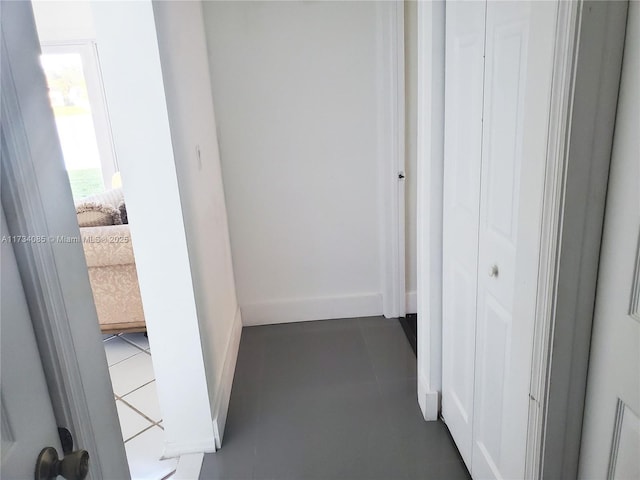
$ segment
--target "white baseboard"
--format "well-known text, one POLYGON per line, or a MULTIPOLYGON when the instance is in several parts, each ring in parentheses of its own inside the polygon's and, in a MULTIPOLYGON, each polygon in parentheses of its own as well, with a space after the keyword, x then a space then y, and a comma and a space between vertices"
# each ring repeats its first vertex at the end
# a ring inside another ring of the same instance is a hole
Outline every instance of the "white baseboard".
POLYGON ((247 326, 272 324, 329 319, 362 317, 382 315, 382 294, 378 293, 369 294, 329 297, 308 298, 284 300, 280 300, 242 305, 243 324, 247 326))
POLYGON ((212 453, 216 451, 215 440, 214 438, 209 438, 190 442, 170 443, 165 443, 164 450, 161 459, 180 457, 184 455, 203 453, 212 453))
POLYGON ((243 323, 240 309, 238 306, 235 316, 225 354, 222 374, 216 392, 213 410, 213 424, 216 448, 220 448, 222 443, 228 410, 236 364, 239 348, 243 323))
POLYGON ((192 454, 182 455, 179 459, 175 473, 171 477, 172 480, 191 480, 200 478, 200 473, 204 456, 204 453, 198 453, 196 454, 192 454))
POLYGON ((431 390, 426 379, 420 377, 418 381, 418 402, 421 410, 426 421, 434 421, 438 420, 439 408, 439 392, 431 390))
POLYGON ((417 312, 417 292, 415 291, 408 291, 406 294, 406 313, 409 314, 416 314, 417 312))

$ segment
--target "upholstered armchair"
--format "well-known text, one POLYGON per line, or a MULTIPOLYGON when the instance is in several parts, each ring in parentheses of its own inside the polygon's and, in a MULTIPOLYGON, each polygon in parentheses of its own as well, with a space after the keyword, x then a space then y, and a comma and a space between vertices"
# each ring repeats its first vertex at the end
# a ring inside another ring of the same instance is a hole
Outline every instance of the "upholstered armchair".
POLYGON ((103 333, 132 332, 146 330, 135 261, 129 228, 129 224, 122 224, 122 216, 127 217, 121 190, 116 189, 81 200, 76 206, 81 236, 100 327, 103 333))

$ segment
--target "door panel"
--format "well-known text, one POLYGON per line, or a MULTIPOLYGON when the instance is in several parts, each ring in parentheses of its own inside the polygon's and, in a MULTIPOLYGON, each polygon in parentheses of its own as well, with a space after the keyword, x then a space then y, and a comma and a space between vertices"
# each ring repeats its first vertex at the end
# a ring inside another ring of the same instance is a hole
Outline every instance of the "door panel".
MULTIPOLYGON (((54 416, 26 301, 12 246, 7 239, 8 233, 4 213, 0 210, 2 226, 0 294, 1 302, 0 342, 1 416, 1 453, 0 468, 3 478, 12 479, 22 479, 33 478, 37 456, 43 448, 52 445, 62 456, 54 416)), ((5 154, 4 139, 2 137, 2 153, 5 154)))
POLYGON ((468 272, 456 265, 454 269, 453 287, 454 291, 459 292, 459 301, 453 305, 452 325, 455 332, 459 332, 457 340, 464 353, 454 356, 451 360, 453 372, 457 372, 452 379, 450 392, 451 397, 465 422, 470 422, 473 398, 472 383, 468 380, 473 378, 473 371, 472 354, 475 344, 475 340, 469 331, 469 319, 476 314, 471 307, 475 306, 475 279, 469 276, 468 272))
POLYGON ((486 139, 483 158, 486 171, 487 229, 507 246, 512 248, 515 241, 515 227, 514 222, 517 217, 519 175, 521 159, 521 147, 524 82, 523 58, 526 54, 527 31, 526 18, 496 26, 493 32, 489 31, 488 35, 493 34, 493 38, 489 40, 493 44, 494 50, 489 52, 490 70, 486 72, 486 77, 493 80, 488 86, 486 109, 484 113, 487 123, 486 139))
POLYGON ((554 38, 557 2, 490 2, 486 6, 486 49, 484 89, 481 192, 480 199, 477 339, 475 364, 476 372, 473 434, 474 438, 472 472, 475 478, 523 478, 525 460, 530 378, 541 219, 553 59, 554 38))
POLYGON ((579 464, 579 479, 640 479, 640 358, 640 141, 638 135, 640 128, 640 6, 639 2, 629 2, 625 43, 608 187, 592 335, 582 440, 579 464))
POLYGON ((480 349, 478 356, 483 359, 485 368, 478 371, 478 378, 475 385, 482 385, 482 388, 477 388, 476 405, 483 405, 483 411, 476 410, 476 430, 484 432, 481 443, 477 439, 477 435, 474 434, 478 446, 487 454, 501 450, 501 432, 503 428, 502 412, 504 407, 505 365, 510 353, 511 321, 510 311, 505 310, 494 298, 488 297, 484 303, 485 310, 479 315, 478 330, 478 345, 480 349))
POLYGON ((476 300, 479 183, 480 178, 482 126, 482 96, 485 4, 481 2, 446 2, 446 73, 443 213, 445 217, 443 235, 443 357, 442 414, 467 465, 471 464, 476 300))
POLYGON ((554 48, 557 2, 448 2, 446 17, 446 55, 443 285, 443 416, 466 463, 475 478, 522 478, 524 474, 532 342, 535 314, 540 232, 554 48))

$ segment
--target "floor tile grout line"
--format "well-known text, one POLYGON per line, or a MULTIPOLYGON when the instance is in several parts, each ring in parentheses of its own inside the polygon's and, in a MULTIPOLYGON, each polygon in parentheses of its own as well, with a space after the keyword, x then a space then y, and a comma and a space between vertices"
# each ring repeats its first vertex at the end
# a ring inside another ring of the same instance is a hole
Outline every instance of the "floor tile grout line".
POLYGON ((130 359, 135 356, 140 354, 140 352, 137 352, 112 364, 108 365, 109 370, 110 368, 119 364, 125 361, 130 359))
POLYGON ((155 382, 155 376, 153 379, 142 385, 141 385, 130 391, 119 396, 122 399, 128 395, 137 391, 146 386, 147 386, 152 383, 155 382))
POLYGON ((264 378, 265 360, 267 343, 265 338, 264 333, 259 337, 260 341, 259 349, 260 347, 260 356, 259 369, 257 381, 258 382, 257 389, 256 421, 257 425, 261 425, 263 412, 262 413, 263 402, 263 398, 265 394, 264 389, 264 378))
MULTIPOLYGON (((364 333, 364 328, 360 323, 361 333, 364 340, 365 346, 371 366, 373 370, 376 381, 381 392, 383 383, 385 383, 390 379, 385 379, 380 377, 374 364, 375 352, 371 349, 373 348, 371 344, 367 339, 367 337, 364 333)), ((379 325, 375 326, 373 325, 368 328, 375 329, 384 329, 395 328, 393 321, 395 321, 395 326, 402 328, 399 322, 399 319, 395 318, 393 319, 388 319, 390 324, 382 326, 379 325)), ((415 375, 401 376, 396 379, 398 380, 404 380, 408 379, 417 378, 417 371, 415 375)), ((416 367, 417 365, 417 357, 416 359, 416 367)))
POLYGON ((367 358, 369 362, 369 365, 374 375, 376 385, 379 395, 382 391, 381 382, 377 370, 375 367, 373 359, 374 357, 371 347, 364 333, 363 327, 360 322, 358 322, 360 335, 362 339, 365 346, 365 349, 367 353, 367 358))
POLYGON ((140 350, 140 352, 135 353, 120 360, 112 364, 108 364, 108 368, 110 368, 131 358, 135 356, 140 354, 141 352, 145 353, 150 356, 151 356, 151 354, 149 350, 144 350, 139 346, 125 339, 118 336, 115 336, 102 342, 105 343, 112 338, 119 338, 129 345, 134 347, 138 350, 140 350))
MULTIPOLYGON (((396 382, 408 380, 413 380, 417 379, 417 374, 409 376, 401 376, 397 378, 391 379, 386 379, 380 377, 374 364, 374 353, 370 344, 365 337, 365 343, 372 369, 373 369, 376 380, 377 388, 380 395, 383 391, 383 385, 389 382, 389 381, 396 382)), ((388 328, 388 326, 378 327, 371 327, 374 328, 388 328)), ((416 363, 417 365, 417 358, 416 363)))
POLYGON ((150 352, 146 349, 143 348, 132 341, 120 335, 116 335, 119 336, 117 337, 129 344, 135 347, 143 352, 148 353, 150 356, 150 352))
POLYGON ((140 410, 128 402, 123 398, 119 399, 126 405, 152 423, 156 424, 157 423, 162 421, 162 419, 161 419, 157 421, 148 416, 140 410))
MULTIPOLYGON (((123 444, 126 444, 132 440, 140 436, 144 433, 156 427, 158 427, 164 433, 164 428, 162 425, 162 419, 157 421, 148 416, 140 410, 124 399, 124 397, 135 392, 152 383, 155 382, 155 375, 152 380, 143 384, 121 396, 114 392, 114 404, 120 401, 129 408, 149 422, 150 422, 150 425, 126 439, 123 439, 123 444)), ((106 342, 114 338, 118 337, 128 344, 141 351, 112 364, 113 365, 108 365, 109 370, 113 366, 123 362, 137 355, 141 352, 151 356, 150 350, 143 348, 131 341, 118 335, 114 335, 103 340, 103 344, 106 348, 106 342)), ((173 476, 176 472, 175 469, 159 480, 167 480, 173 476)))
POLYGON ((139 436, 143 433, 151 429, 157 425, 153 424, 140 431, 134 435, 130 437, 125 440, 124 441, 125 444, 130 441, 139 436))
POLYGON ((167 480, 175 474, 177 470, 173 470, 173 471, 169 473, 169 474, 164 477, 163 477, 159 480, 167 480))

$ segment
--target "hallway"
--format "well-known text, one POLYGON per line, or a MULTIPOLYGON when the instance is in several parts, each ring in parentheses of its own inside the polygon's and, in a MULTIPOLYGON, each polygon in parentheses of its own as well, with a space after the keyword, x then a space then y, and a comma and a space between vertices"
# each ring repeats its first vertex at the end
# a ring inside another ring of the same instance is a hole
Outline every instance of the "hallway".
POLYGON ((416 359, 398 321, 375 317, 356 319, 318 321, 243 328, 223 446, 217 453, 205 455, 200 479, 297 479, 469 479, 468 474, 443 422, 424 422, 416 400, 416 359))

